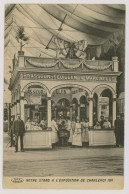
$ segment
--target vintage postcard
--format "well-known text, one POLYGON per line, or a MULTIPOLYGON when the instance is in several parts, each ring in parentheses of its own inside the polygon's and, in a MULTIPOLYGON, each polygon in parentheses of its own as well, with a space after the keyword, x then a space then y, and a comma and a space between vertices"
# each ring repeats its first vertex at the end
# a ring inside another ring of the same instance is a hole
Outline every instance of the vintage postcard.
POLYGON ((4 95, 3 164, 3 188, 8 189, 98 189, 118 189, 120 190, 124 188, 124 128, 125 80, 125 19, 126 5, 122 4, 5 4, 4 41, 4 95))

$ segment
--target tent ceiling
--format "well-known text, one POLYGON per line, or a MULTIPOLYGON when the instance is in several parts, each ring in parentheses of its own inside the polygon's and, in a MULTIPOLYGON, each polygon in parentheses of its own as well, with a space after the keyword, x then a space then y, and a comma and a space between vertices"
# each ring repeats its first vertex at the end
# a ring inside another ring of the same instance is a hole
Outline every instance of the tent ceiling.
POLYGON ((24 26, 25 32, 30 38, 29 43, 24 46, 23 49, 25 51, 25 55, 47 57, 55 57, 57 47, 53 39, 52 39, 47 50, 46 47, 50 40, 53 35, 59 38, 69 42, 76 42, 80 40, 88 40, 88 46, 102 45, 111 37, 116 33, 124 33, 125 17, 125 6, 121 4, 99 4, 95 5, 85 4, 80 5, 74 4, 15 4, 11 4, 5 6, 5 62, 7 66, 12 64, 12 60, 13 56, 19 49, 19 44, 16 39, 16 33, 19 26, 24 26), (63 20, 64 21, 61 27, 63 29, 60 31, 58 30, 63 20))

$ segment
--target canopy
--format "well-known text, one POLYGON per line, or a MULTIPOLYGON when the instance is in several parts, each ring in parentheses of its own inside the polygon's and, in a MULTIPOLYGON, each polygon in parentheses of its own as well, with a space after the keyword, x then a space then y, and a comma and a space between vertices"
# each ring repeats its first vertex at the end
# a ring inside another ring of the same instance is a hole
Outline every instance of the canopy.
POLYGON ((51 58, 56 57, 57 53, 58 46, 56 40, 62 40, 69 43, 76 43, 79 41, 87 41, 88 45, 87 48, 95 49, 96 56, 100 56, 102 48, 103 47, 104 52, 107 52, 110 46, 112 40, 114 44, 118 45, 121 40, 121 37, 124 37, 125 21, 125 5, 121 4, 84 4, 10 4, 5 6, 5 77, 9 82, 9 74, 10 66, 12 66, 12 59, 15 53, 16 55, 20 47, 19 43, 16 38, 17 29, 21 26, 23 26, 26 33, 30 40, 24 45, 23 50, 25 51, 25 55, 29 56, 51 58))

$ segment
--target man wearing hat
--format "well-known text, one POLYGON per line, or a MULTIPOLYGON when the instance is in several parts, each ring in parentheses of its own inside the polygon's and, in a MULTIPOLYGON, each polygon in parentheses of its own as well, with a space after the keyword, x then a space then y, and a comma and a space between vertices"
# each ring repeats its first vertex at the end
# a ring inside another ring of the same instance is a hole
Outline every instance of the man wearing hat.
POLYGON ((18 152, 18 143, 20 137, 20 148, 22 152, 23 150, 23 137, 25 133, 25 126, 23 121, 21 120, 20 115, 21 114, 17 114, 17 119, 14 121, 13 126, 13 132, 15 136, 15 152, 18 152))

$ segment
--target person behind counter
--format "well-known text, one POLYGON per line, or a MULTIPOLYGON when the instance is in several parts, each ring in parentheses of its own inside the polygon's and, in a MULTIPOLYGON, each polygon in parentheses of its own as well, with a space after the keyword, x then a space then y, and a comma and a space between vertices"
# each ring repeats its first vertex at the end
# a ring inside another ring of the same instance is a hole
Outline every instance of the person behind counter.
POLYGON ((21 151, 25 151, 23 149, 23 137, 25 133, 25 125, 23 121, 22 119, 21 121, 20 114, 17 114, 17 118, 13 123, 13 132, 15 136, 15 152, 18 152, 18 142, 20 137, 20 147, 21 151))
POLYGON ((32 130, 32 126, 31 121, 29 116, 27 119, 27 122, 25 124, 25 131, 29 131, 32 130))
POLYGON ((77 117, 76 120, 75 130, 73 136, 72 146, 77 147, 81 147, 82 145, 82 140, 81 129, 81 125, 79 117, 77 117))
POLYGON ((109 118, 106 118, 103 124, 103 128, 106 129, 111 128, 111 124, 108 119, 109 118))
POLYGON ((100 124, 101 128, 103 128, 104 120, 105 122, 104 116, 101 115, 100 119, 101 118, 100 124))
POLYGON ((88 131, 89 124, 88 119, 84 120, 83 118, 81 123, 82 133, 82 142, 83 144, 87 144, 89 140, 89 136, 88 131))
POLYGON ((58 127, 56 122, 56 118, 54 116, 51 122, 52 134, 52 144, 56 144, 58 141, 58 133, 57 135, 58 127))
POLYGON ((97 121, 94 127, 94 129, 101 129, 101 126, 99 122, 97 121))
POLYGON ((41 119, 40 126, 43 130, 44 128, 45 130, 45 128, 47 125, 45 119, 43 119, 42 121, 41 119))

